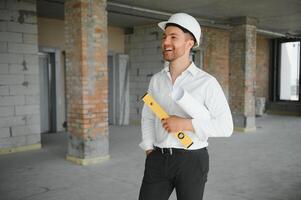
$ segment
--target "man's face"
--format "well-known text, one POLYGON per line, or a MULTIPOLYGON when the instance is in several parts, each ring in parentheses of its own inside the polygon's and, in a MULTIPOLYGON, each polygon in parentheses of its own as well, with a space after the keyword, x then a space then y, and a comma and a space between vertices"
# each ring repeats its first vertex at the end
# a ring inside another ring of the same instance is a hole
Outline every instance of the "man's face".
POLYGON ((168 26, 165 30, 161 44, 163 55, 164 60, 171 62, 175 60, 184 56, 188 56, 189 54, 190 49, 193 45, 193 41, 187 36, 187 33, 185 33, 179 28, 175 26, 168 26))

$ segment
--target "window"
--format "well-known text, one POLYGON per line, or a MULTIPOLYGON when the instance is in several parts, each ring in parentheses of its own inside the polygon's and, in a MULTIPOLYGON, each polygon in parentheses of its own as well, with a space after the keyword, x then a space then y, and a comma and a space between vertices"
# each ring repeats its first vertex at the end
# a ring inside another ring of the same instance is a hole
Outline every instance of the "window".
POLYGON ((280 56, 280 88, 279 98, 280 100, 293 101, 299 101, 300 99, 299 87, 300 79, 300 43, 299 41, 296 41, 292 42, 285 42, 281 43, 280 50, 281 51, 280 56))

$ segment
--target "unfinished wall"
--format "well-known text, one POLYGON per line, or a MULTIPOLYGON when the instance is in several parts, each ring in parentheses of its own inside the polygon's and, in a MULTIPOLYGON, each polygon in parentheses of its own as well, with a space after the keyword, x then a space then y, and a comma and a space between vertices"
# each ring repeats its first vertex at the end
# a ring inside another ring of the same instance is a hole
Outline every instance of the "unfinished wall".
POLYGON ((35 1, 9 0, 2 0, 0 3, 0 153, 5 153, 40 148, 40 127, 39 94, 38 59, 36 6, 35 1))
POLYGON ((140 26, 134 27, 132 34, 126 36, 126 53, 129 55, 130 61, 130 123, 140 123, 140 117, 141 111, 143 104, 141 101, 141 97, 147 92, 149 81, 153 74, 162 70, 164 62, 162 57, 161 50, 161 43, 162 31, 155 25, 149 25, 147 26, 140 26))

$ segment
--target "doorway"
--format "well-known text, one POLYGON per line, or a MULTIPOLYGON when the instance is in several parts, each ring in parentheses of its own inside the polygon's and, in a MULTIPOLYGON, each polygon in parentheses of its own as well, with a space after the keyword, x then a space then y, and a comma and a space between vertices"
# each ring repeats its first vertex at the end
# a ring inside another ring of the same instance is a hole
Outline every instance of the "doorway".
POLYGON ((40 88, 40 109, 41 129, 41 133, 54 133, 57 131, 56 104, 56 84, 55 57, 55 53, 39 53, 39 66, 40 88))
POLYGON ((109 116, 109 125, 129 125, 129 78, 128 59, 129 59, 128 55, 123 54, 119 54, 109 53, 108 56, 108 66, 109 88, 108 96, 109 116))

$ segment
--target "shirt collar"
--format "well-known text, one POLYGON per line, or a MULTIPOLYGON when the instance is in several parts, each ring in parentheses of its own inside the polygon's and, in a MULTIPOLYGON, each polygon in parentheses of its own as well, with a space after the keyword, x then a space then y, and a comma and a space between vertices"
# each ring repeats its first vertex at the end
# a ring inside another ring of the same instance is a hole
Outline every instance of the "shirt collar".
MULTIPOLYGON (((184 71, 181 73, 185 73, 188 72, 193 76, 195 76, 197 74, 198 70, 199 69, 195 66, 194 62, 191 62, 191 63, 188 68, 184 71)), ((164 67, 162 71, 163 72, 164 72, 168 73, 169 71, 169 62, 166 62, 164 65, 164 67)))
POLYGON ((198 70, 198 69, 194 63, 195 62, 191 62, 190 66, 185 70, 186 72, 186 70, 192 74, 194 76, 197 74, 198 70))
POLYGON ((169 62, 165 62, 164 64, 164 68, 163 68, 162 72, 164 72, 168 73, 169 71, 169 62))

